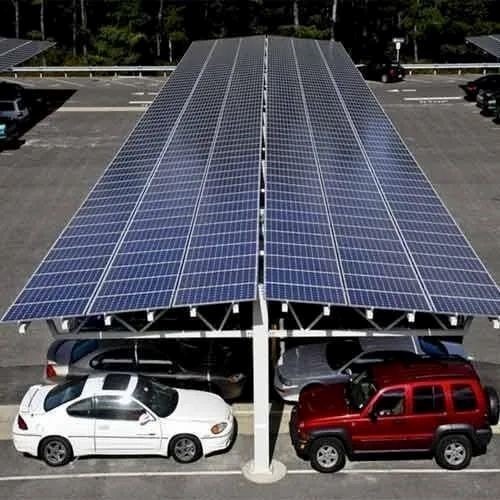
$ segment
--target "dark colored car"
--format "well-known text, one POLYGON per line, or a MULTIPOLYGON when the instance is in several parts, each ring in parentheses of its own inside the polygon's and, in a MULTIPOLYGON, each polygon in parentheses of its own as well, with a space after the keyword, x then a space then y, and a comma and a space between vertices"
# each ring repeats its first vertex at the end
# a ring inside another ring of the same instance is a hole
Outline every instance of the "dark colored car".
POLYGON ((16 83, 7 82, 3 81, 0 81, 0 99, 12 99, 25 97, 25 91, 24 87, 16 83))
POLYGON ((478 93, 476 100, 477 105, 481 110, 482 114, 489 116, 495 115, 497 106, 497 97, 500 97, 500 88, 496 90, 483 90, 478 93))
POLYGON ((478 93, 482 90, 491 90, 500 89, 500 74, 494 74, 490 75, 486 75, 475 80, 460 85, 458 86, 464 90, 466 99, 473 101, 476 100, 478 93))
POLYGON ((373 365, 348 382, 316 387, 304 390, 297 405, 292 412, 290 430, 292 441, 298 454, 310 460, 312 467, 321 472, 334 472, 343 468, 347 457, 351 459, 382 454, 385 458, 396 452, 414 455, 433 456, 441 467, 452 470, 459 470, 468 466, 473 456, 484 454, 492 436, 491 425, 498 423, 499 411, 499 402, 497 393, 493 388, 483 387, 472 365, 464 360, 450 359, 446 360, 417 360, 407 363, 397 361, 373 365))
POLYGON ((213 391, 228 400, 238 398, 242 393, 247 377, 242 362, 242 356, 237 350, 237 344, 227 341, 223 343, 212 340, 171 341, 167 340, 143 340, 135 342, 122 341, 116 342, 91 340, 75 341, 55 341, 48 349, 45 377, 48 381, 59 382, 68 377, 110 372, 122 372, 135 373, 148 376, 172 387, 213 391))
POLYGON ((405 70, 399 63, 387 61, 389 62, 372 62, 365 66, 362 70, 365 79, 380 81, 384 83, 398 82, 404 79, 405 74, 405 70))
POLYGON ((13 142, 17 140, 19 135, 19 132, 17 124, 15 121, 6 119, 0 119, 0 148, 13 142))

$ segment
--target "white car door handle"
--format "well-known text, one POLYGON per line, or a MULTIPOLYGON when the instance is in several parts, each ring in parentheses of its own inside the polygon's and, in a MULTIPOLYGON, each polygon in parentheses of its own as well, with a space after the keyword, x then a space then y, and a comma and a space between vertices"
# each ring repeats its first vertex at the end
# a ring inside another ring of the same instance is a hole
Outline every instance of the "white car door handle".
POLYGON ((146 433, 144 434, 137 434, 137 436, 142 436, 140 437, 147 436, 156 436, 156 434, 154 433, 146 433))
POLYGON ((102 426, 98 426, 97 429, 100 430, 109 430, 110 427, 108 425, 104 425, 102 426))

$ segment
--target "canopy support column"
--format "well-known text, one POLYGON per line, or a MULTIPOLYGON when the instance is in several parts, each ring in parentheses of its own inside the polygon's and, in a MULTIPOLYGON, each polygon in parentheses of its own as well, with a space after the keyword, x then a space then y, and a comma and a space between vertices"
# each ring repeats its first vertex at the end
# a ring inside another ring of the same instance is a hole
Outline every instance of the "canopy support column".
POLYGON ((286 467, 280 462, 270 459, 270 421, 269 388, 270 384, 269 369, 269 340, 267 306, 263 293, 263 288, 260 284, 258 300, 254 302, 253 315, 254 328, 252 338, 253 354, 253 369, 254 417, 253 433, 254 447, 254 458, 243 466, 243 474, 249 480, 258 483, 270 483, 280 480, 286 473, 286 467))

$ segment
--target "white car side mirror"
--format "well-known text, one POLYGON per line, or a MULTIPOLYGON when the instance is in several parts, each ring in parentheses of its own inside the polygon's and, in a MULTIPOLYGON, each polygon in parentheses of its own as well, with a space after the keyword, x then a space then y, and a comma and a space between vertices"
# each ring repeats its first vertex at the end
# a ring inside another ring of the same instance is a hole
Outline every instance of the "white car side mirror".
POLYGON ((145 425, 150 422, 154 420, 152 416, 147 412, 143 412, 140 416, 138 421, 140 425, 145 425))

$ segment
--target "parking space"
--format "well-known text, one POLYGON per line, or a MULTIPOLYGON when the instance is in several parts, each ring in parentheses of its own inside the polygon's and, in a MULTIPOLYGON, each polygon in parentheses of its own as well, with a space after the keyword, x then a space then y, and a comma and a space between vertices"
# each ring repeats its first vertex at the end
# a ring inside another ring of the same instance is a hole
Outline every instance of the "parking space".
MULTIPOLYGON (((241 475, 241 466, 252 457, 250 407, 240 406, 241 434, 230 452, 205 459, 191 466, 183 467, 170 460, 158 458, 91 458, 78 460, 56 473, 69 476, 59 478, 44 463, 18 455, 8 440, 0 441, 0 496, 14 498, 34 497, 33 490, 36 483, 37 498, 68 498, 68 489, 80 498, 127 498, 133 490, 146 497, 162 495, 174 498, 218 498, 217 490, 224 487, 224 497, 254 498, 269 494, 279 498, 331 497, 333 487, 336 496, 361 497, 369 485, 371 497, 413 498, 479 497, 496 498, 500 480, 500 438, 495 437, 488 455, 474 459, 473 468, 464 473, 455 474, 441 470, 430 461, 357 462, 335 477, 313 474, 309 465, 296 457, 286 432, 276 434, 274 456, 284 463, 290 472, 285 481, 269 487, 249 485, 241 475), (440 476, 440 481, 425 482, 426 477, 440 476), (14 480, 22 476, 32 476, 31 480, 14 480), (155 478, 140 477, 150 473, 155 478)), ((5 309, 36 266, 96 180, 138 118, 164 82, 161 78, 46 78, 21 80, 29 88, 73 92, 56 110, 26 132, 19 147, 0 152, 0 228, 3 242, 0 246, 0 270, 3 278, 0 293, 0 309, 5 309)), ((500 282, 500 186, 498 182, 500 152, 499 127, 479 114, 472 104, 465 101, 458 84, 471 76, 409 76, 404 82, 387 85, 373 83, 372 88, 415 156, 495 278, 500 282)), ((27 386, 41 381, 50 336, 44 325, 39 323, 31 326, 29 335, 19 336, 14 327, 0 326, 0 408, 16 405, 27 386)), ((465 342, 467 351, 474 357, 485 380, 500 389, 500 336, 486 320, 475 320, 465 342)))

